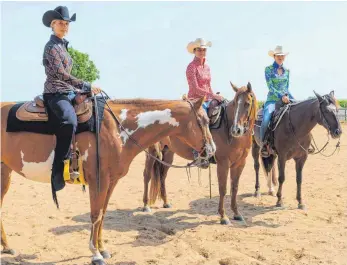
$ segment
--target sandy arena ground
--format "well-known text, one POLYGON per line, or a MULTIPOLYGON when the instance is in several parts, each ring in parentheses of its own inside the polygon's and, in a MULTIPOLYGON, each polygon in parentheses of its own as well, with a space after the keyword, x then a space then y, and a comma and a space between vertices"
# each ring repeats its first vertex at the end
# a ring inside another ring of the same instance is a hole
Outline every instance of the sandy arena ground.
MULTIPOLYGON (((287 164, 284 188, 284 202, 288 208, 279 210, 275 208, 276 198, 266 195, 267 189, 264 176, 261 172, 261 189, 263 196, 259 199, 253 197, 255 183, 252 156, 248 156, 247 164, 240 181, 239 194, 239 208, 246 220, 246 224, 233 221, 231 226, 220 226, 217 213, 218 201, 218 186, 215 167, 213 167, 212 187, 213 199, 209 200, 208 170, 203 171, 200 186, 196 169, 192 170, 192 179, 189 184, 185 171, 181 169, 170 169, 167 183, 168 193, 173 209, 161 209, 162 202, 158 201, 150 214, 141 212, 143 186, 144 152, 136 157, 127 176, 121 180, 111 198, 104 226, 104 238, 112 257, 107 264, 127 265, 140 264, 190 264, 194 265, 211 264, 234 265, 279 264, 347 264, 347 136, 347 127, 345 124, 340 153, 328 158, 318 155, 309 157, 304 169, 303 188, 303 197, 307 207, 306 212, 297 209, 295 173, 293 160, 287 164)), ((51 198, 51 189, 49 185, 36 183, 14 174, 9 192, 5 198, 2 215, 10 246, 18 252, 14 257, 6 254, 1 257, 2 264, 21 264, 25 265, 40 264, 57 264, 61 265, 90 264, 91 253, 88 248, 90 224, 88 192, 83 194, 80 187, 70 185, 58 194, 61 210, 56 209, 51 198)), ((317 127, 313 132, 319 147, 326 142, 326 134, 322 127, 317 127)), ((228 214, 231 218, 230 197, 227 195, 226 208, 228 214)), ((330 154, 336 141, 332 141, 326 152, 330 154)), ((182 165, 186 162, 176 156, 175 163, 182 165)))

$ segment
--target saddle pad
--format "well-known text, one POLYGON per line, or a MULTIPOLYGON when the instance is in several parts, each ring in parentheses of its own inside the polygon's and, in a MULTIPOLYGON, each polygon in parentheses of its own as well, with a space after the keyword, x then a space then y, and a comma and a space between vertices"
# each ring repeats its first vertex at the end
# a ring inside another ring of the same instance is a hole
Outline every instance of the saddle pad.
MULTIPOLYGON (((19 132, 23 131, 37 133, 53 135, 56 129, 59 124, 55 119, 49 120, 38 120, 24 121, 18 118, 17 115, 18 110, 27 102, 23 103, 17 103, 10 109, 7 122, 7 126, 6 131, 9 132, 19 132)), ((94 108, 92 108, 92 112, 87 114, 92 116, 84 122, 79 123, 75 134, 88 131, 93 132, 97 131, 96 130, 95 118, 93 114, 95 113, 94 108)), ((99 131, 101 128, 101 124, 103 119, 104 113, 104 107, 105 103, 102 98, 97 98, 98 102, 99 124, 99 131)), ((28 113, 35 115, 36 118, 39 113, 28 113)))

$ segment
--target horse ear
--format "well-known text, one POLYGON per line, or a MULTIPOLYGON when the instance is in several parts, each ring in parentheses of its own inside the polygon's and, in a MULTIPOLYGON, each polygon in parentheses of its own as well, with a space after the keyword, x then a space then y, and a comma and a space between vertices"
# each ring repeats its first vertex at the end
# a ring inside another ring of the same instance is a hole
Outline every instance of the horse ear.
POLYGON ((206 101, 205 97, 206 96, 202 97, 196 101, 194 103, 194 107, 197 112, 205 101, 206 101))
POLYGON ((230 84, 234 91, 237 92, 238 92, 238 88, 230 81, 230 84))
POLYGON ((322 96, 321 96, 317 93, 314 91, 313 91, 316 96, 320 102, 321 101, 323 100, 322 96))
POLYGON ((250 83, 251 82, 248 82, 247 87, 247 92, 250 93, 252 92, 252 87, 250 83))
POLYGON ((334 95, 334 90, 332 90, 329 94, 332 98, 336 97, 334 95))

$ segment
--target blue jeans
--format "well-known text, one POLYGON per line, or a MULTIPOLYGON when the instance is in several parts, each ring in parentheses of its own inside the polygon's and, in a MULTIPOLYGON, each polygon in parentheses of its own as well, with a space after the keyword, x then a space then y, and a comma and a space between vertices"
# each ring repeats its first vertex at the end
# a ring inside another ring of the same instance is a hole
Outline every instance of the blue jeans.
POLYGON ((203 109, 207 112, 205 113, 208 113, 208 109, 210 104, 212 100, 208 100, 210 101, 205 101, 202 105, 203 109))
POLYGON ((269 125, 269 123, 271 119, 272 114, 275 109, 275 106, 276 102, 274 101, 267 101, 264 106, 263 114, 263 118, 260 130, 260 136, 262 143, 264 140, 265 133, 269 125))

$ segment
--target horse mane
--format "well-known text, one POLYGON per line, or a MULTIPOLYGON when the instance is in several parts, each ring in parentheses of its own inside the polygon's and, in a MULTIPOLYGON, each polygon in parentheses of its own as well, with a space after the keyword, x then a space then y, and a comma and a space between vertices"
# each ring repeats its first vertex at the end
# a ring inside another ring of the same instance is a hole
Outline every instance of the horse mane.
POLYGON ((182 103, 185 101, 181 100, 173 100, 153 99, 147 99, 139 98, 137 99, 116 99, 110 100, 111 103, 120 106, 128 105, 128 107, 133 106, 137 108, 141 108, 156 107, 172 107, 173 104, 182 103))

